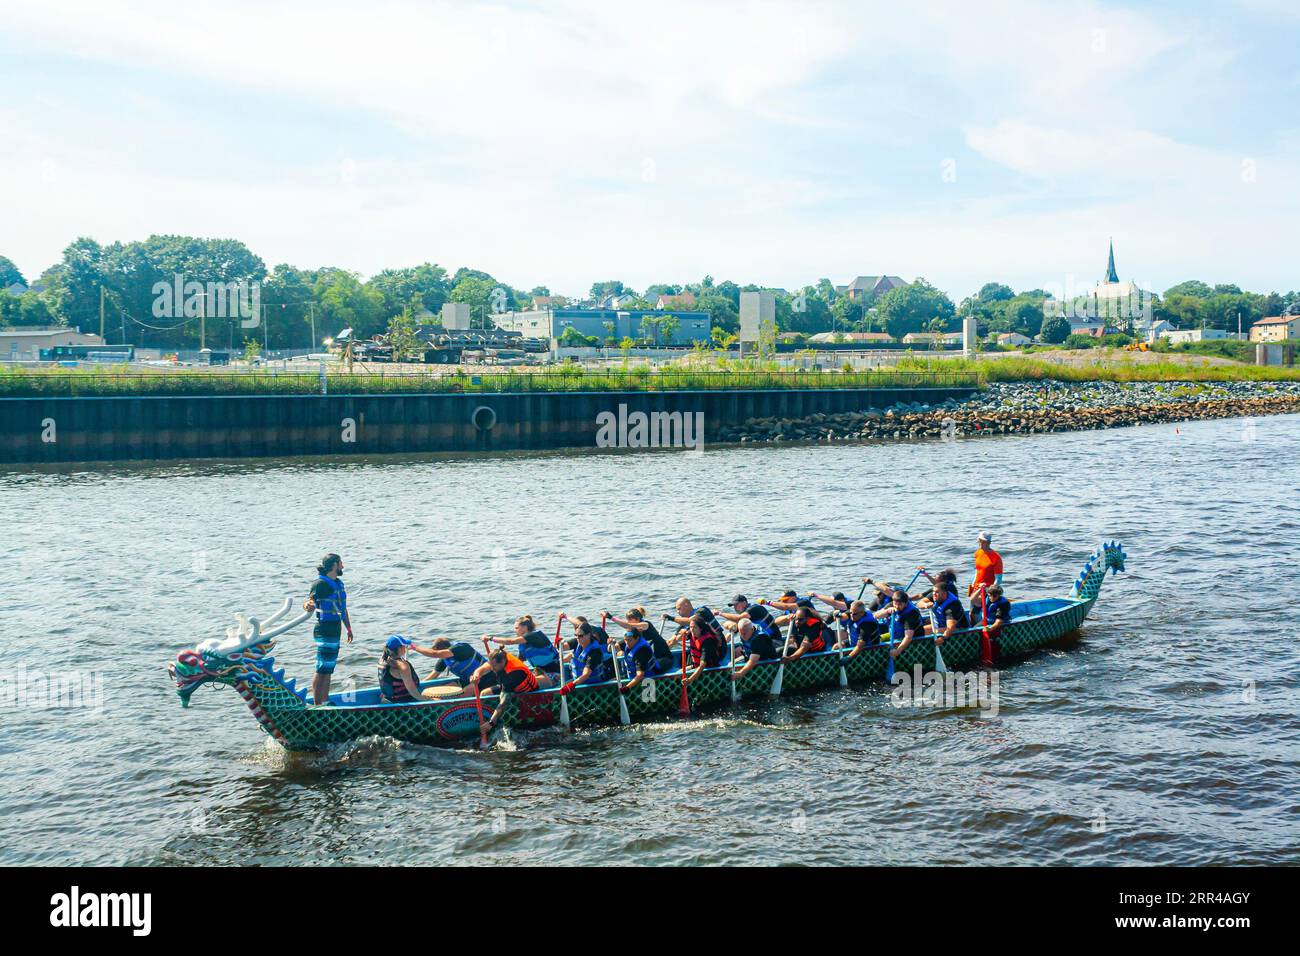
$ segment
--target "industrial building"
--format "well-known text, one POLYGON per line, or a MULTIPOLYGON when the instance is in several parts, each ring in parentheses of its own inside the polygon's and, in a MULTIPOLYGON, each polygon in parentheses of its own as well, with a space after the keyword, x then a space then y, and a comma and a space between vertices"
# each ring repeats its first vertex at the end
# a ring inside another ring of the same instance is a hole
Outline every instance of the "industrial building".
POLYGON ((659 345, 688 346, 697 341, 710 342, 711 316, 706 312, 561 308, 496 314, 491 317, 501 329, 520 332, 524 337, 550 339, 553 347, 569 327, 582 335, 605 340, 640 339, 653 337, 649 327, 642 333, 642 319, 660 320, 670 313, 679 323, 670 336, 659 335, 659 345))
POLYGON ((88 345, 104 345, 104 339, 98 335, 82 332, 78 329, 65 327, 45 328, 16 326, 0 329, 0 361, 38 361, 40 350, 47 350, 57 346, 88 345))

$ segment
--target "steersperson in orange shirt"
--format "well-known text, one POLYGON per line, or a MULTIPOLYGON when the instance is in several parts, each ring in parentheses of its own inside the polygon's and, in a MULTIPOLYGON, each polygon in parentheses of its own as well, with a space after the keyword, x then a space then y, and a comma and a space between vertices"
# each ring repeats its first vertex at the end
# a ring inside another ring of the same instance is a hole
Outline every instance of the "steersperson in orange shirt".
POLYGON ((995 584, 1001 584, 1003 572, 1003 564, 1001 556, 991 548, 991 536, 985 531, 979 535, 977 549, 974 554, 975 574, 974 580, 968 589, 968 595, 972 595, 982 586, 991 586, 995 584))

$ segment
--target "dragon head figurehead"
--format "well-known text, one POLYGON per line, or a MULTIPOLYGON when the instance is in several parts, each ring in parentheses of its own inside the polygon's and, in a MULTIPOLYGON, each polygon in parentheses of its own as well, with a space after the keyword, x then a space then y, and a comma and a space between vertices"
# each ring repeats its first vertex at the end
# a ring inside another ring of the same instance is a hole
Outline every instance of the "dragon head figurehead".
POLYGON ((265 658, 273 646, 275 637, 300 623, 310 615, 305 612, 288 621, 278 623, 288 613, 292 600, 286 597, 281 608, 264 621, 236 614, 236 626, 228 628, 224 639, 211 638, 200 643, 194 648, 181 651, 168 668, 183 707, 188 707, 191 695, 202 685, 210 682, 232 686, 249 675, 250 669, 265 658))

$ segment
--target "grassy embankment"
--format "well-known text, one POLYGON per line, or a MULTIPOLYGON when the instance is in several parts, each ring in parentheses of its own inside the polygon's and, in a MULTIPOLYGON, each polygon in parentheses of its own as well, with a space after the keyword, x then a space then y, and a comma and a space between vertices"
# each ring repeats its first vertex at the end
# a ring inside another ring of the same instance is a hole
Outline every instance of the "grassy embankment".
MULTIPOLYGON (((973 371, 940 366, 930 369, 846 371, 779 370, 775 365, 730 363, 725 367, 670 366, 660 369, 585 370, 575 365, 537 371, 440 372, 405 369, 390 374, 329 372, 327 386, 329 394, 413 394, 475 392, 657 391, 666 390, 968 386, 978 384, 973 371)), ((143 374, 120 368, 49 368, 0 371, 0 397, 146 396, 318 394, 321 389, 319 372, 221 372, 202 370, 161 371, 143 374)))
MULTIPOLYGON (((997 382, 1053 380, 1075 382, 1211 382, 1300 380, 1300 370, 1249 365, 1149 361, 1098 360, 1066 364, 1025 356, 975 359, 903 357, 895 367, 866 371, 781 370, 773 363, 741 363, 731 360, 651 368, 586 370, 576 365, 526 371, 441 372, 405 369, 400 372, 328 373, 328 391, 333 394, 413 394, 471 392, 652 391, 668 390, 964 386, 997 382)), ((0 370, 0 397, 145 396, 319 394, 319 372, 286 372, 187 370, 131 371, 124 367, 52 368, 0 370)))

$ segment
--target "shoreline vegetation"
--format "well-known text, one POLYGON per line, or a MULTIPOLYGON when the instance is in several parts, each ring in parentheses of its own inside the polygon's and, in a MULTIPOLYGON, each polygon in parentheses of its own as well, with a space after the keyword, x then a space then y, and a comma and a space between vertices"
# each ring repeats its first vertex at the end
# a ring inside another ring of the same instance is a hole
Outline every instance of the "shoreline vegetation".
POLYGON ((905 402, 880 410, 815 415, 798 419, 757 418, 723 431, 717 440, 724 443, 940 439, 945 440, 994 435, 1081 431, 1221 418, 1239 418, 1300 413, 1300 383, 1114 383, 1016 382, 995 384, 966 402, 951 400, 932 406, 905 402))
POLYGON ((1005 382, 1300 382, 1300 368, 1281 368, 1231 363, 1103 360, 1065 364, 1027 357, 1004 357, 979 359, 904 357, 895 365, 869 370, 788 368, 773 362, 707 357, 657 368, 639 366, 591 370, 573 363, 540 370, 427 371, 406 366, 360 371, 289 371, 139 370, 124 366, 13 368, 0 370, 0 398, 322 394, 395 394, 525 392, 653 391, 711 389, 982 387, 1005 382))

